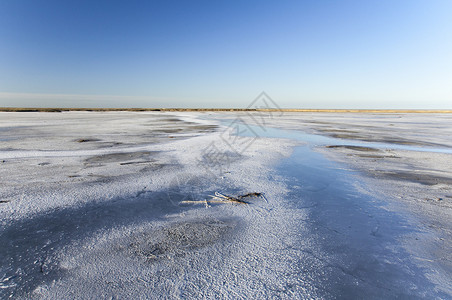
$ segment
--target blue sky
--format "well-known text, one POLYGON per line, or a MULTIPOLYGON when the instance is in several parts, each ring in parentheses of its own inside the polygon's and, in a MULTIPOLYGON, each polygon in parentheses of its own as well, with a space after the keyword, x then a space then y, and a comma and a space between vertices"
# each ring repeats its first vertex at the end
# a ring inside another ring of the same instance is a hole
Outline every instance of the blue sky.
POLYGON ((68 107, 246 107, 263 90, 282 108, 452 108, 452 0, 351 1, 153 1, 92 1, 0 0, 0 106, 68 107))

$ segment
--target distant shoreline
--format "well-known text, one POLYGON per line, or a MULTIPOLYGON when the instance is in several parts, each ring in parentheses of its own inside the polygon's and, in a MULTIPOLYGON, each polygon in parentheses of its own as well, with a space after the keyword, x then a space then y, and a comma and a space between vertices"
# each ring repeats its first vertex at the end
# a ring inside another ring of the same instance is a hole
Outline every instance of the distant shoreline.
POLYGON ((128 111, 133 112, 163 111, 188 112, 215 112, 217 111, 224 112, 228 111, 237 112, 245 111, 250 112, 293 112, 308 112, 331 113, 452 113, 452 110, 430 109, 432 110, 426 109, 263 109, 241 108, 27 108, 5 107, 0 107, 0 112, 56 112, 79 111, 110 112, 128 111))

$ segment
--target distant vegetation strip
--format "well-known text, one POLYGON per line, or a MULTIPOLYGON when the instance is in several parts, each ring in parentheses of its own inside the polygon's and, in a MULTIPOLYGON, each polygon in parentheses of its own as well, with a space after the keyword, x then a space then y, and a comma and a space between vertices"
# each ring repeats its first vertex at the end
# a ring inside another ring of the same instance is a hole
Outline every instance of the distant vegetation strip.
POLYGON ((263 109, 241 108, 24 108, 4 107, 0 107, 0 112, 55 112, 78 111, 112 112, 118 111, 144 112, 151 111, 159 111, 192 112, 203 112, 230 111, 235 112, 246 111, 255 112, 259 111, 278 112, 309 112, 332 113, 452 113, 452 110, 439 110, 399 109, 263 109))

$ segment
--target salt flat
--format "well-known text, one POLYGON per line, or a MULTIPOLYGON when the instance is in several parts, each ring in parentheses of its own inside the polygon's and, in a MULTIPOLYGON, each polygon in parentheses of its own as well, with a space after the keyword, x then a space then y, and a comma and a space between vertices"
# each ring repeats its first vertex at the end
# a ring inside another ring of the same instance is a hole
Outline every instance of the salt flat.
POLYGON ((207 112, 81 112, 41 113, 0 113, 0 213, 2 225, 0 240, 0 296, 5 297, 46 299, 63 298, 262 298, 398 298, 446 298, 452 296, 448 281, 452 275, 450 248, 452 207, 451 174, 452 116, 447 114, 355 114, 285 113, 281 115, 258 112, 211 113, 207 112), (249 204, 207 203, 215 193, 237 197, 254 191, 263 195, 247 199, 249 204))

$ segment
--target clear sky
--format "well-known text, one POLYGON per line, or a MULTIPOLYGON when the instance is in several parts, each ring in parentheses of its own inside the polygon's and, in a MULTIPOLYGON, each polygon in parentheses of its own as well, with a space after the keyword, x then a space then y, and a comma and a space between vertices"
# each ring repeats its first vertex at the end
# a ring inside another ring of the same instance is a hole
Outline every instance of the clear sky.
POLYGON ((452 0, 371 0, 341 1, 323 0, 301 1, 124 1, 0 0, 0 106, 58 107, 246 107, 261 92, 265 90, 281 108, 452 108, 452 0))

